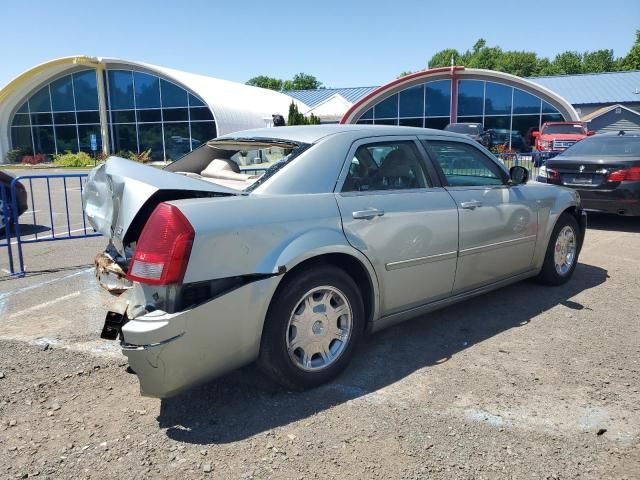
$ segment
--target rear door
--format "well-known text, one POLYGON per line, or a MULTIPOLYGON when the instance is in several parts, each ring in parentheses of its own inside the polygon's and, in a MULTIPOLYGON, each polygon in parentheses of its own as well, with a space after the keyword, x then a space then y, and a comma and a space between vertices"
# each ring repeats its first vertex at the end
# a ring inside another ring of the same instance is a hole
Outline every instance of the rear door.
POLYGON ((448 192, 456 202, 459 212, 459 255, 454 287, 454 294, 469 290, 527 271, 531 268, 538 227, 538 209, 536 199, 529 193, 526 185, 509 186, 507 173, 495 161, 474 145, 461 141, 444 139, 440 140, 429 140, 426 144, 448 192))
POLYGON ((369 258, 377 273, 381 294, 381 314, 386 315, 451 295, 455 275, 458 240, 458 216, 455 202, 439 183, 435 170, 428 171, 424 159, 425 150, 414 137, 377 137, 362 139, 352 145, 335 194, 342 218, 344 232, 349 242, 369 258))

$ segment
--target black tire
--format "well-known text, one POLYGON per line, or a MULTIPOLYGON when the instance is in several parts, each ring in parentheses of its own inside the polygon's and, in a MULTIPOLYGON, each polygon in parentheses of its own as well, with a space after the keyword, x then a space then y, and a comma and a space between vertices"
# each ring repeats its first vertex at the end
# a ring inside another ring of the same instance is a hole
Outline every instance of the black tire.
POLYGON ((553 230, 548 244, 542 269, 536 278, 539 283, 547 285, 556 286, 566 283, 572 276, 578 262, 578 258, 580 249, 580 228, 575 218, 571 215, 567 213, 562 213, 559 218, 553 230), (554 256, 556 243, 560 232, 566 227, 572 227, 575 238, 575 253, 573 262, 571 266, 564 274, 557 271, 555 264, 554 256))
POLYGON ((331 380, 343 371, 351 360, 355 348, 363 334, 365 321, 362 296, 354 280, 346 273, 337 267, 326 265, 317 265, 293 274, 283 280, 270 305, 263 331, 258 366, 272 379, 286 388, 296 390, 316 387, 331 380), (333 362, 318 370, 309 371, 296 364, 289 354, 287 347, 287 340, 289 333, 289 320, 294 310, 311 290, 323 286, 330 286, 343 294, 351 308, 351 331, 340 353, 333 362))

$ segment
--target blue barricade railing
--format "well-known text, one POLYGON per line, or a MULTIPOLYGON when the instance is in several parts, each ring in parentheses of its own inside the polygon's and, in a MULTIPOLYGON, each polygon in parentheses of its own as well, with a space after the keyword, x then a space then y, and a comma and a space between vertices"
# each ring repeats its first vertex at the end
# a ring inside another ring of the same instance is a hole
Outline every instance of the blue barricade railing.
POLYGON ((23 251, 23 246, 29 244, 98 236, 101 234, 94 233, 87 221, 82 208, 82 195, 86 173, 70 173, 68 174, 34 175, 18 176, 12 180, 9 188, 2 186, 0 193, 3 205, 8 205, 4 218, 10 220, 1 233, 0 247, 7 247, 9 270, 10 275, 20 277, 25 275, 25 265, 23 251), (14 247, 17 254, 17 269, 14 263, 14 247))
POLYGON ((13 222, 14 214, 13 204, 11 201, 11 196, 8 187, 3 184, 0 184, 0 248, 6 248, 8 259, 9 274, 15 274, 12 248, 11 235, 11 226, 13 222))
POLYGON ((528 169, 530 173, 530 179, 535 180, 541 166, 550 158, 552 158, 561 152, 552 152, 532 151, 534 152, 516 153, 504 153, 496 154, 497 157, 502 160, 506 167, 509 168, 516 165, 522 166, 528 169))

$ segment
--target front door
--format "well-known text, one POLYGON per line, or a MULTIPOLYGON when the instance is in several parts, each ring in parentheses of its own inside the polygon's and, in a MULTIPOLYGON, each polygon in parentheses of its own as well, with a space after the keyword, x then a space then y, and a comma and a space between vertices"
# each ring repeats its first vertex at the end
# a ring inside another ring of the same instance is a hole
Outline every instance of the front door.
POLYGON ((510 186, 505 171, 497 163, 478 148, 468 143, 451 140, 428 141, 432 155, 446 182, 446 189, 455 200, 459 210, 460 231, 459 240, 459 256, 454 288, 454 294, 469 290, 531 270, 538 227, 537 201, 528 194, 526 185, 510 186))
POLYGON ((344 232, 350 244, 367 256, 376 270, 381 294, 381 314, 386 315, 451 295, 456 269, 458 241, 458 217, 456 204, 446 190, 432 181, 425 166, 423 148, 413 137, 384 137, 357 141, 351 149, 336 196, 342 219, 344 232))

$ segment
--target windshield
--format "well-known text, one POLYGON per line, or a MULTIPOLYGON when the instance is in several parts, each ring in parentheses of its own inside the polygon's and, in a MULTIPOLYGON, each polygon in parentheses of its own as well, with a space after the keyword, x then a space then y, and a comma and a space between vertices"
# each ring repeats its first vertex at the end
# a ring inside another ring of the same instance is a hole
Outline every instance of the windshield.
POLYGON ((244 191, 251 191, 270 177, 300 154, 309 145, 283 140, 257 139, 225 139, 223 140, 213 140, 207 143, 207 146, 220 152, 220 156, 232 161, 239 167, 239 173, 245 177, 244 191))
POLYGON ((582 135, 586 134, 586 130, 584 126, 580 124, 552 124, 544 127, 542 133, 543 134, 575 134, 582 135))
POLYGON ((450 124, 445 127, 445 130, 456 133, 460 133, 470 135, 477 135, 479 132, 479 126, 474 124, 475 125, 467 124, 450 124))
POLYGON ((640 157, 640 137, 610 136, 593 136, 584 139, 578 142, 564 152, 562 156, 597 156, 601 157, 608 156, 621 156, 640 157))

